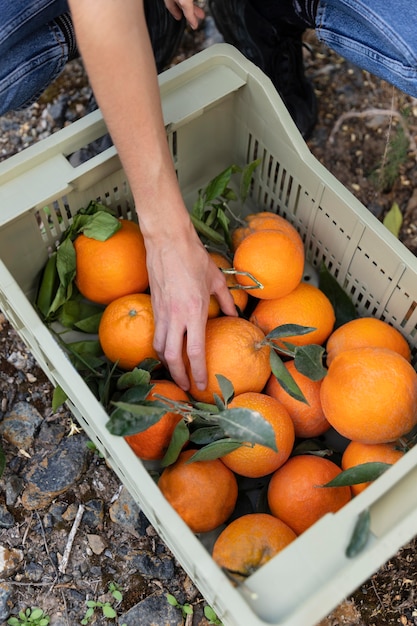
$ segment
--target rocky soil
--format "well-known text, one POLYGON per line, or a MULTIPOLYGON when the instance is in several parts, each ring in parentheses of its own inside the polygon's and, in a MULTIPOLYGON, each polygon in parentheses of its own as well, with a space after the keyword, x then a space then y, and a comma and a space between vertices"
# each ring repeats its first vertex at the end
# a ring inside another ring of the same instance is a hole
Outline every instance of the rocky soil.
MULTIPOLYGON (((68 410, 51 410, 52 387, 6 319, 0 313, 0 433, 5 456, 5 469, 0 484, 0 624, 27 607, 41 606, 53 626, 72 626, 86 620, 87 601, 94 602, 90 624, 197 626, 209 624, 203 613, 203 598, 110 469, 77 426, 68 410), (181 610, 168 604, 165 593, 171 593, 180 604, 193 606, 193 615, 183 616, 181 610), (113 619, 108 607, 113 608, 117 617, 113 619)), ((314 155, 381 220, 396 201, 404 217, 399 236, 405 245, 416 254, 417 169, 415 143, 417 135, 417 102, 382 81, 354 67, 319 44, 312 33, 306 35, 305 63, 319 98, 319 120, 308 144, 314 155)), ((417 579, 416 544, 413 540, 323 621, 321 626, 353 625, 374 626, 417 624, 417 605, 415 595, 417 579)), ((88 113, 95 105, 81 61, 75 60, 32 108, 0 118, 0 161, 88 113)), ((187 33, 177 62, 219 38, 210 19, 198 33, 187 33)))

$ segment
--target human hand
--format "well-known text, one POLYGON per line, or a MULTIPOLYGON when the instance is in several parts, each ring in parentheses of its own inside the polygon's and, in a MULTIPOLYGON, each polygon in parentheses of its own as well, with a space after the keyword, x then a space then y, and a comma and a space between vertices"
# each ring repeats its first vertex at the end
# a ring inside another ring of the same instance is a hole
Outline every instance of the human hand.
POLYGON ((198 237, 191 227, 189 232, 180 238, 168 241, 166 245, 147 245, 147 261, 155 323, 154 348, 177 384, 185 390, 189 389, 189 381, 184 363, 184 336, 186 341, 186 351, 190 364, 193 378, 199 388, 206 389, 207 377, 205 354, 205 332, 210 294, 215 294, 224 313, 233 316, 237 315, 233 299, 226 285, 225 277, 211 259, 198 237))
POLYGON ((166 6, 175 19, 180 20, 183 14, 192 29, 197 30, 200 20, 204 19, 205 15, 204 10, 200 7, 194 4, 194 0, 164 0, 166 6))

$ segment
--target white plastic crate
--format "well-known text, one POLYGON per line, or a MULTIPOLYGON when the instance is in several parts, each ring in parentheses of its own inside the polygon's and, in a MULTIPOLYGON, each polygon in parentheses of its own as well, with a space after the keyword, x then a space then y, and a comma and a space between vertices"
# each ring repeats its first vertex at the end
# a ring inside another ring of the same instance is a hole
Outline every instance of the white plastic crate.
MULTIPOLYGON (((417 529, 417 448, 412 450, 357 497, 336 514, 325 516, 238 588, 233 586, 201 543, 169 505, 146 470, 122 438, 111 436, 105 426, 109 417, 78 374, 32 307, 39 277, 50 250, 79 208, 98 198, 130 218, 133 207, 129 186, 113 146, 75 168, 67 156, 107 133, 99 110, 0 164, 0 307, 28 346, 53 384, 61 386, 67 393, 71 410, 205 597, 226 626, 261 626, 267 624, 287 626, 313 626, 412 538, 417 529), (368 506, 371 512, 371 538, 364 551, 351 560, 344 555, 358 516, 368 506)), ((263 165, 255 172, 253 188, 245 210, 275 210, 294 224, 304 239, 308 261, 317 268, 323 260, 363 314, 379 316, 401 330, 409 342, 416 362, 417 260, 310 153, 270 81, 232 47, 219 43, 160 75, 160 86, 168 139, 184 197, 190 208, 200 188, 232 162, 242 166, 261 156, 263 165)))

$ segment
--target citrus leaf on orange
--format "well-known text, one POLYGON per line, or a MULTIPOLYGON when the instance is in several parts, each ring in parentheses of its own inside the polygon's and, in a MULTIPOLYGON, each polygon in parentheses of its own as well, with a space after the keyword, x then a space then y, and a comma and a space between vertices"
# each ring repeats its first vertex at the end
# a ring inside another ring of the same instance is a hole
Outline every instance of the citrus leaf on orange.
MULTIPOLYGON (((117 381, 117 388, 120 390, 142 386, 146 389, 148 394, 151 389, 150 383, 151 377, 150 372, 146 370, 138 368, 134 368, 133 370, 124 373, 120 375, 117 381)), ((146 395, 142 398, 145 399, 146 395)))
POLYGON ((270 423, 258 412, 243 408, 231 408, 219 413, 217 420, 219 425, 227 436, 235 440, 242 442, 257 443, 271 448, 277 452, 277 448, 275 438, 275 433, 270 423))
POLYGON ((270 361, 272 373, 286 392, 295 399, 305 403, 307 402, 301 390, 289 371, 286 368, 282 360, 276 352, 272 350, 270 353, 270 361))
POLYGON ((159 408, 154 401, 147 405, 143 404, 137 405, 125 402, 117 402, 113 404, 117 407, 111 414, 106 426, 111 434, 119 436, 127 436, 142 432, 159 421, 166 412, 166 407, 159 408))
POLYGON ((189 431, 187 426, 183 420, 180 420, 176 426, 172 435, 170 443, 166 452, 161 462, 163 468, 174 463, 177 459, 184 446, 189 439, 189 431))
POLYGON ((82 228, 80 228, 78 232, 82 232, 86 236, 101 241, 105 241, 121 228, 121 221, 106 211, 100 211, 92 215, 91 215, 82 228))
POLYGON ((297 370, 302 374, 314 381, 322 380, 327 374, 327 370, 323 365, 323 355, 325 351, 323 347, 315 344, 309 344, 311 345, 297 346, 294 351, 294 363, 297 370))
POLYGON ((336 318, 334 329, 347 322, 358 317, 358 313, 351 299, 322 262, 319 273, 319 287, 329 299, 333 306, 336 318))
POLYGON ((201 427, 192 432, 190 436, 190 441, 198 445, 206 445, 213 442, 221 439, 224 437, 224 433, 223 429, 217 426, 207 426, 205 427, 201 427))
POLYGON ((302 326, 297 324, 284 324, 277 327, 271 331, 266 335, 266 339, 278 339, 291 336, 298 335, 304 335, 317 330, 313 327, 302 326))
POLYGON ((218 381, 223 398, 224 402, 223 407, 217 407, 221 409, 224 408, 224 405, 227 405, 229 401, 233 398, 234 394, 234 389, 232 384, 229 379, 221 375, 217 374, 216 373, 216 377, 218 381))
POLYGON ((353 558, 363 550, 370 536, 370 512, 369 508, 365 508, 359 515, 353 531, 352 536, 346 550, 346 556, 349 558, 353 558))
POLYGON ((374 481, 388 469, 391 465, 391 464, 379 462, 368 462, 350 468, 343 471, 331 481, 322 486, 325 487, 331 487, 348 486, 361 483, 374 481))
POLYGON ((216 441, 208 444, 199 450, 188 459, 186 463, 192 463, 192 462, 213 460, 221 457, 239 448, 243 445, 242 442, 227 438, 225 439, 216 441))

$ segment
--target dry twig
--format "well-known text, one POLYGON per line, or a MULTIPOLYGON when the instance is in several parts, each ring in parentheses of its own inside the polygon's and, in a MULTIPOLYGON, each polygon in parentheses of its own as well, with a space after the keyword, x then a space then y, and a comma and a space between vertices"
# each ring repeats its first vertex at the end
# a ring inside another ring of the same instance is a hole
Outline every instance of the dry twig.
POLYGON ((58 569, 61 574, 65 573, 71 551, 74 540, 79 526, 85 509, 84 505, 80 504, 78 508, 76 516, 73 525, 69 534, 67 542, 61 562, 58 569))

